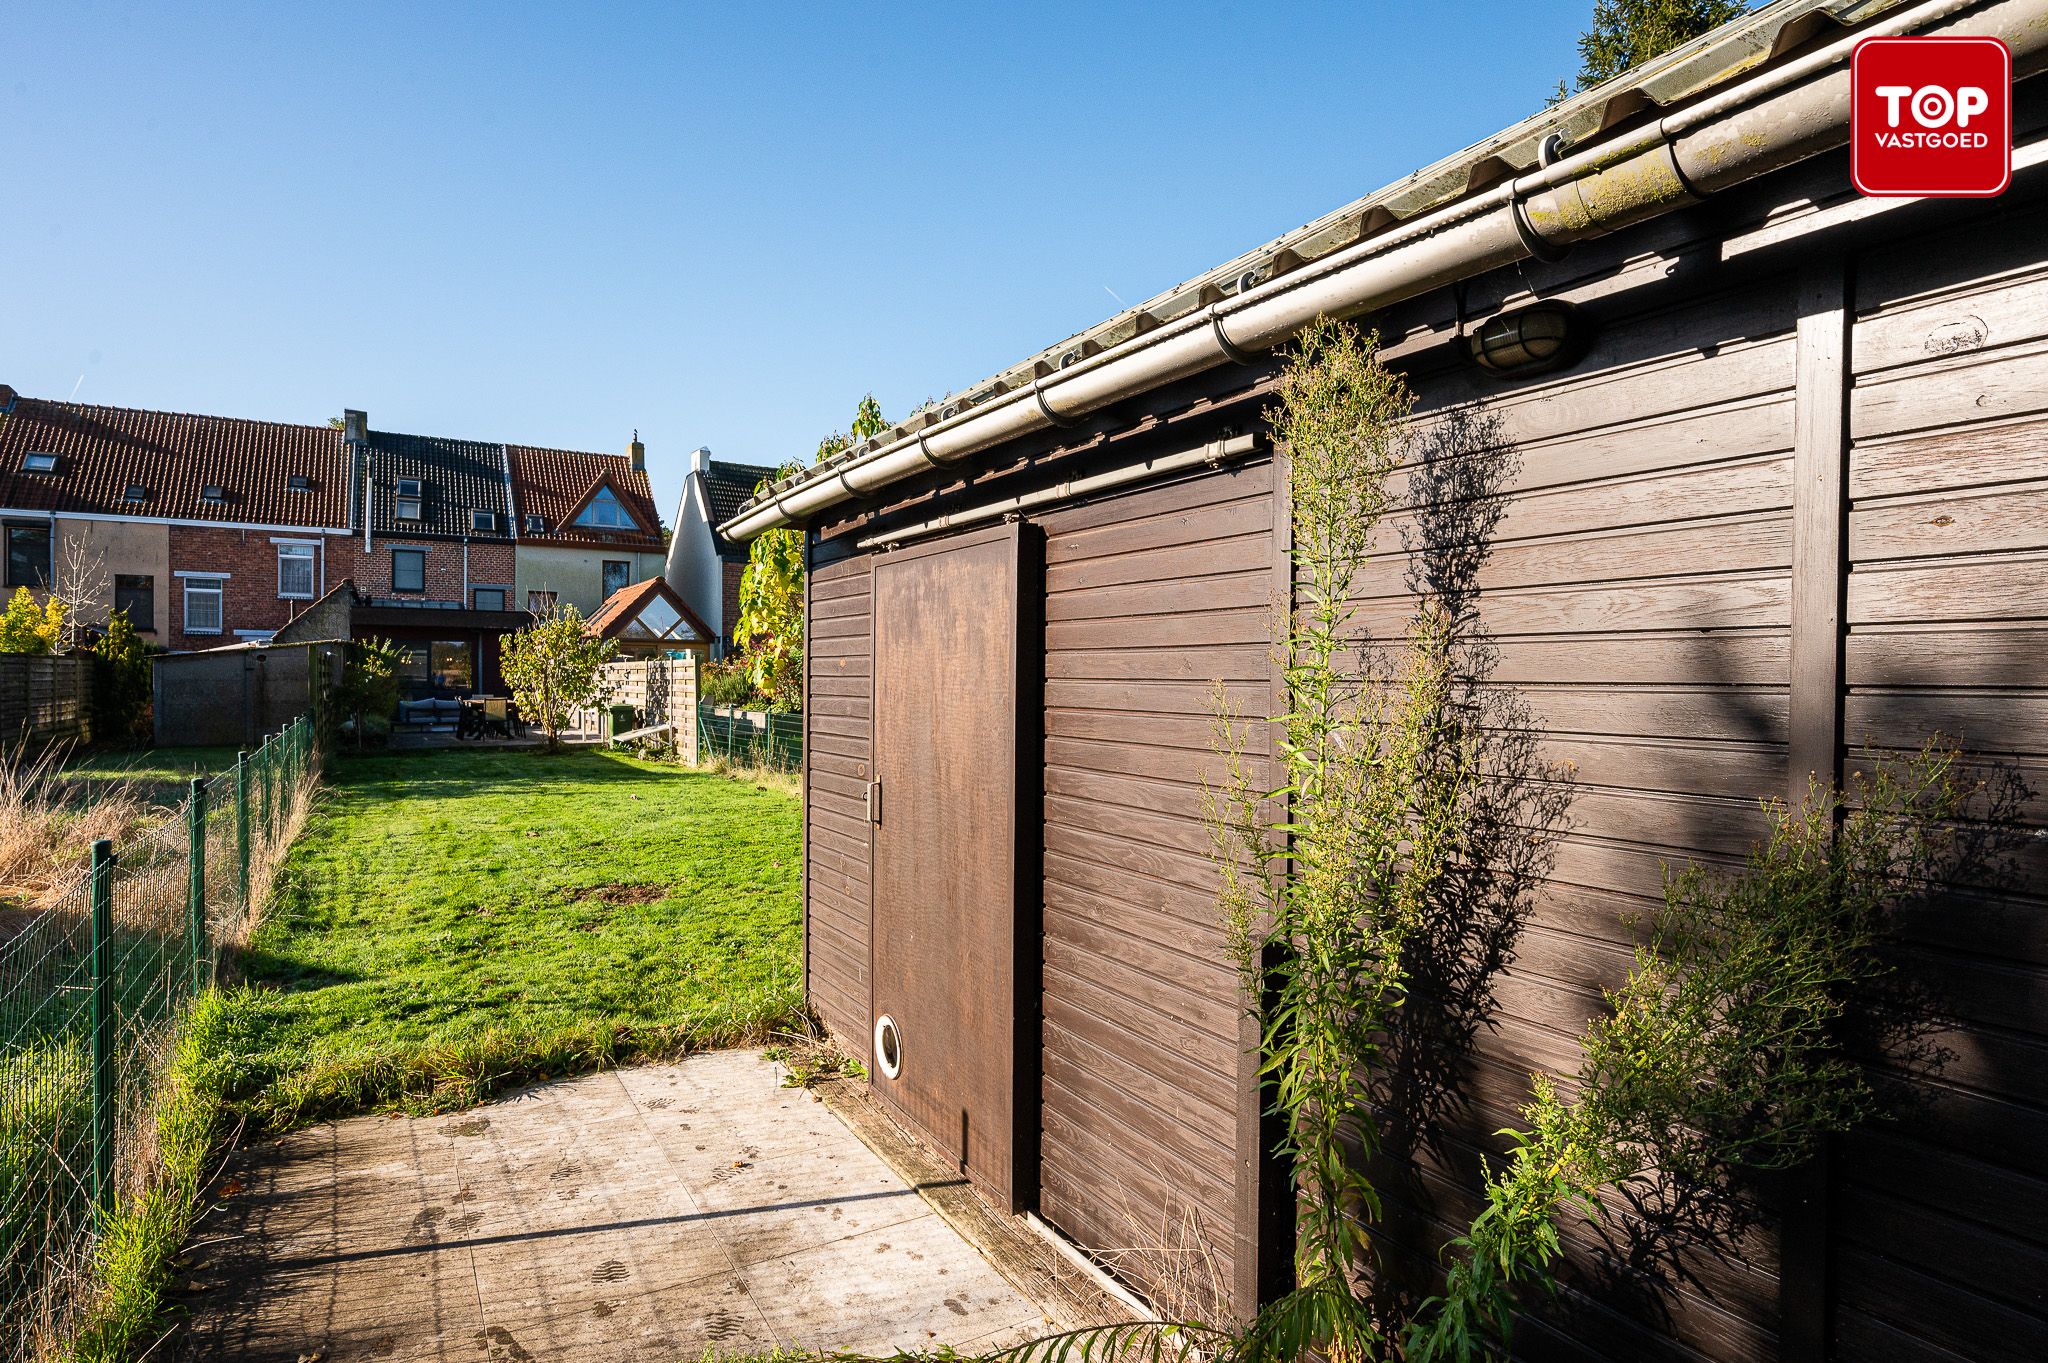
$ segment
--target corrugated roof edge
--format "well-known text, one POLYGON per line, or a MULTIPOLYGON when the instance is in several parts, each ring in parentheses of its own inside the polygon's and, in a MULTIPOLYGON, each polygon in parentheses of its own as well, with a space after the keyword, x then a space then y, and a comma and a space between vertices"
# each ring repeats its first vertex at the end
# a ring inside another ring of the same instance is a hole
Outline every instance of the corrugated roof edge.
MULTIPOLYGON (((1538 166, 1538 149, 1553 132, 1561 135, 1568 149, 1651 112, 1682 103, 1811 44, 1904 5, 1910 0, 1779 0, 1529 118, 1041 350, 1004 370, 917 409, 903 423, 769 485, 769 496, 799 486, 859 457, 1088 356, 1102 352, 1214 301, 1386 231, 1423 212, 1439 208, 1538 166)), ((768 499, 759 492, 742 506, 742 516, 768 499)))

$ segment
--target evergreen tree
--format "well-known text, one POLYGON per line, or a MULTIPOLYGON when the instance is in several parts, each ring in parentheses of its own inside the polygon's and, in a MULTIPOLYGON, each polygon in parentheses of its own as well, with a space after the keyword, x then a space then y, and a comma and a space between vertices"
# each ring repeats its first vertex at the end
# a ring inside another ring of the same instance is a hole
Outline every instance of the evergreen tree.
POLYGON ((1561 82, 1553 102, 1617 76, 1748 12, 1750 6, 1743 0, 1596 0, 1592 24, 1577 40, 1582 64, 1570 88, 1561 82))

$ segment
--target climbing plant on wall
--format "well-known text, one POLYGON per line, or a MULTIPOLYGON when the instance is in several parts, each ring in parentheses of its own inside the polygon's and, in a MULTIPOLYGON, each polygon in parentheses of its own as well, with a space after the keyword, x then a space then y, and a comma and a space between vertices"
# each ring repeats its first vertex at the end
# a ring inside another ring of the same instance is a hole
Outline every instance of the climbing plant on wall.
MULTIPOLYGON (((800 708, 804 636, 804 533, 795 527, 780 527, 760 533, 751 544, 740 584, 739 607, 734 633, 744 652, 748 680, 759 695, 785 708, 800 708)), ((813 462, 820 463, 844 448, 887 430, 889 425, 872 393, 859 400, 849 433, 833 433, 821 440, 813 462)), ((781 470, 778 477, 797 471, 792 465, 781 470)))
MULTIPOLYGON (((1899 1058, 1915 1009, 1889 990, 1881 946, 1899 909, 1927 886, 1953 881, 1971 848, 1951 830, 1974 790, 1957 779, 1957 752, 1936 741, 1917 756, 1877 762, 1844 793, 1818 783, 1800 806, 1766 805, 1770 833, 1738 871, 1673 870, 1626 977, 1582 1036, 1582 1060, 1569 1081, 1537 1074, 1503 1161, 1485 1171, 1480 1214, 1442 1252, 1446 1275, 1436 1296, 1381 1291, 1396 1266, 1380 1245, 1384 1171, 1411 1155, 1389 1144, 1394 1071, 1417 1060, 1398 1040, 1443 981, 1470 980, 1469 940, 1439 929, 1499 912, 1487 900, 1522 895, 1548 863, 1523 858, 1506 879, 1488 864, 1561 828, 1569 770, 1521 763, 1473 717, 1500 703, 1472 682, 1488 651, 1474 646, 1478 572, 1498 512, 1470 513, 1511 481, 1472 472, 1499 450, 1499 428, 1480 423, 1449 444, 1414 429, 1408 392, 1366 336, 1323 321, 1300 337, 1267 417, 1289 466, 1296 599, 1277 630, 1286 704, 1271 721, 1222 713, 1218 732, 1231 779, 1208 796, 1223 923, 1238 958, 1245 1005, 1260 1025, 1262 1070, 1297 1193, 1295 1287, 1237 1332, 1177 1321, 1078 1333, 1046 1342, 1045 1355, 1162 1356, 1186 1343, 1234 1363, 1310 1358, 1438 1363, 1508 1356, 1516 1317, 1553 1290, 1570 1219, 1584 1218, 1649 1262, 1685 1243, 1735 1243, 1753 1209, 1744 1174, 1789 1167, 1881 1107, 1860 1060, 1875 1048, 1899 1058), (1373 546, 1384 541, 1397 486, 1415 610, 1404 633, 1380 642, 1365 635, 1354 601, 1373 546), (1250 730, 1272 725, 1271 766, 1254 766, 1250 730), (1502 781, 1524 784, 1503 804, 1502 781)), ((1513 912, 1491 944, 1491 970, 1512 955, 1513 912)))

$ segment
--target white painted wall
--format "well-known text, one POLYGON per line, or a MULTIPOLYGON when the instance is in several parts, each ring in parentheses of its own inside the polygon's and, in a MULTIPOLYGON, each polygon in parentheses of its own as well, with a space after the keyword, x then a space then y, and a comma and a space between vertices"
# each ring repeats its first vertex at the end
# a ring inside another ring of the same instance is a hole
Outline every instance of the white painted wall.
POLYGON ((727 623, 723 618, 722 567, 711 522, 704 477, 710 457, 708 448, 693 450, 676 516, 664 571, 666 582, 719 638, 727 632, 727 623))

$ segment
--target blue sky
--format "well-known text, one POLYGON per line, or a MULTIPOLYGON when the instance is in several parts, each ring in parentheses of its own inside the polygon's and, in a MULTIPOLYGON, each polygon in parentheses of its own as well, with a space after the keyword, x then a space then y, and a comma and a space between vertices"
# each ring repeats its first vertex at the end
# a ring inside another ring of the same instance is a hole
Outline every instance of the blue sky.
POLYGON ((638 426, 666 516, 689 448, 763 464, 806 453, 872 388, 892 418, 1189 276, 1534 112, 1574 59, 1591 0, 1456 4, 716 5, 111 5, 75 0, 19 0, 1 34, 0 381, 41 397, 305 422, 362 406, 379 429, 618 451, 638 426))

